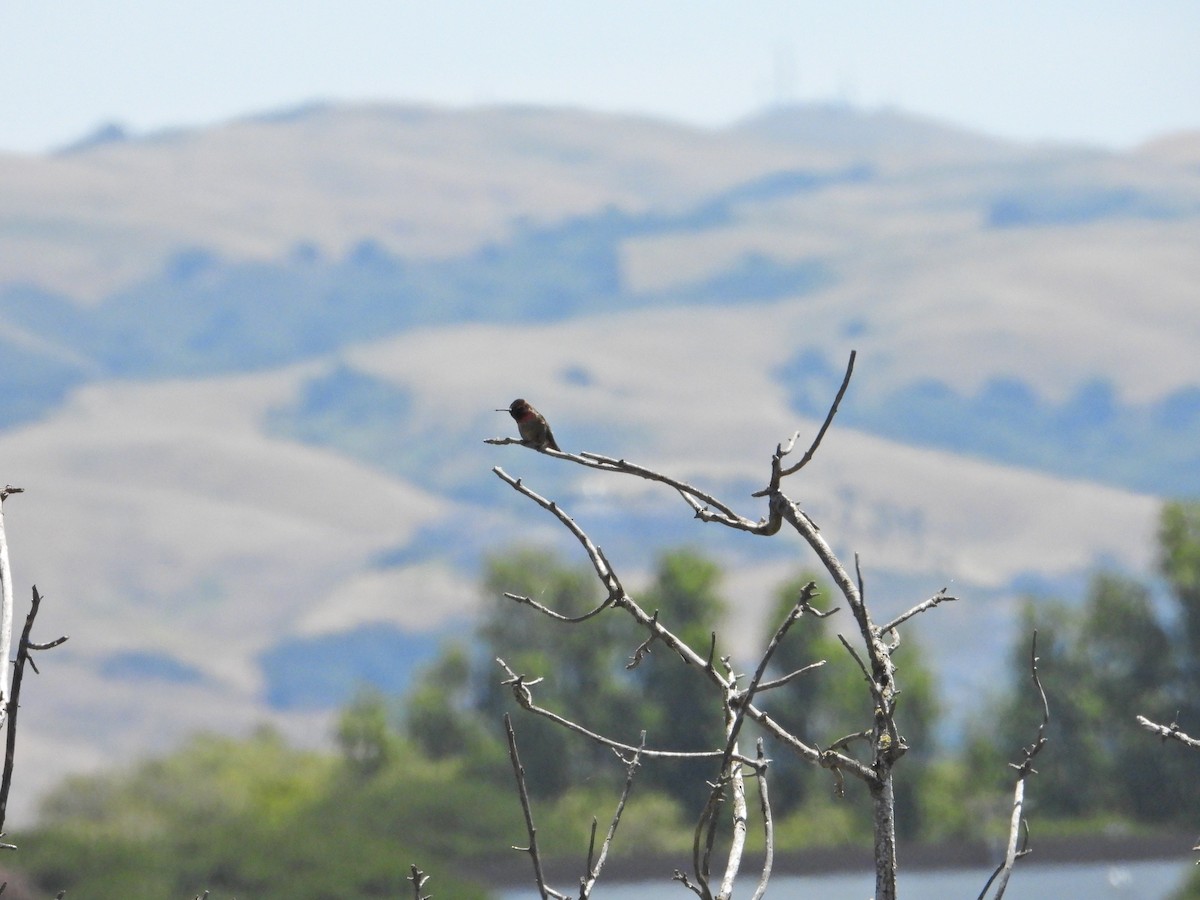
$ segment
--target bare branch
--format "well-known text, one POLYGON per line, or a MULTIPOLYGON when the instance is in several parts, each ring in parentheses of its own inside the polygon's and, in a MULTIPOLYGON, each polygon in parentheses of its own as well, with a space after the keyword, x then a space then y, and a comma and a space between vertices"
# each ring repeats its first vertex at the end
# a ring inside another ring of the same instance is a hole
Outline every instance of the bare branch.
MULTIPOLYGON (((761 688, 762 679, 773 655, 792 625, 807 611, 811 611, 810 602, 817 592, 816 584, 811 581, 802 588, 800 596, 796 603, 772 636, 758 664, 756 671, 747 688, 735 701, 740 705, 752 702, 754 696, 761 688)), ((793 673, 778 681, 785 683, 798 673, 793 673)), ((819 663, 804 668, 809 669, 821 664, 819 663)), ((733 735, 736 739, 736 730, 733 735)))
MULTIPOLYGON (((756 523, 739 515, 728 506, 713 496, 688 483, 624 459, 587 451, 577 454, 541 448, 540 452, 593 469, 632 475, 667 485, 676 489, 700 519, 715 521, 743 530, 753 530, 757 527, 756 523)), ((515 444, 529 446, 524 440, 513 438, 485 438, 485 443, 495 445, 515 444)))
POLYGON ((484 439, 484 443, 499 446, 516 444, 522 446, 535 450, 546 455, 562 458, 575 458, 573 454, 568 453, 547 447, 541 447, 520 438, 505 437, 503 438, 492 438, 484 439))
POLYGON ((748 828, 748 810, 745 793, 745 784, 741 765, 733 760, 738 751, 738 736, 745 717, 745 710, 739 701, 752 699, 765 666, 765 661, 747 691, 740 694, 737 688, 737 678, 727 657, 723 660, 729 672, 729 688, 723 696, 727 739, 725 753, 721 766, 722 778, 728 781, 731 789, 733 825, 725 872, 718 895, 719 900, 728 900, 732 895, 744 851, 748 828))
POLYGON ((630 462, 624 459, 611 457, 601 454, 584 451, 580 456, 583 464, 599 469, 633 475, 644 479, 661 483, 674 488, 687 500, 699 517, 706 518, 746 530, 753 530, 757 524, 739 515, 728 506, 710 494, 688 483, 648 468, 630 462), (707 508, 716 509, 717 513, 699 514, 707 508))
POLYGON ((826 660, 819 660, 798 669, 779 678, 764 682, 758 685, 758 693, 784 686, 796 678, 806 673, 822 667, 826 664, 826 660))
POLYGON ((920 603, 895 618, 879 629, 881 635, 894 631, 897 627, 915 616, 944 602, 955 602, 959 598, 945 594, 947 589, 943 588, 939 593, 920 603))
POLYGON ((593 867, 591 849, 594 843, 596 823, 593 818, 592 841, 589 846, 588 875, 581 887, 580 900, 587 900, 599 876, 609 851, 628 798, 636 772, 640 764, 641 752, 645 744, 646 732, 642 730, 640 746, 637 753, 627 762, 626 778, 624 786, 601 849, 599 858, 593 867))
POLYGON ((21 688, 26 664, 37 671, 30 654, 33 650, 47 649, 60 645, 68 639, 64 636, 43 644, 35 644, 30 638, 33 625, 39 610, 42 598, 35 584, 32 588, 32 599, 18 647, 17 659, 13 668, 12 693, 6 704, 8 716, 5 757, 2 776, 0 776, 0 833, 4 825, 15 760, 16 737, 21 688))
POLYGON ((886 701, 867 666, 857 651, 840 632, 837 637, 861 670, 866 681, 877 709, 886 711, 886 701))
MULTIPOLYGON (((631 670, 637 667, 651 651, 651 644, 657 639, 652 627, 650 636, 635 649, 634 653, 626 667, 627 670, 631 670)), ((655 610, 650 621, 651 626, 657 625, 659 611, 655 610)))
POLYGON ((586 551, 599 578, 608 592, 608 602, 613 602, 625 593, 617 577, 599 550, 584 531, 567 514, 563 512, 556 502, 546 499, 528 488, 518 479, 511 477, 499 467, 494 467, 493 472, 516 490, 531 499, 543 508, 551 512, 579 541, 586 551))
MULTIPOLYGON (((798 463, 785 469, 783 465, 784 458, 791 454, 799 437, 799 432, 795 432, 786 444, 778 444, 771 460, 771 476, 767 487, 755 492, 751 496, 755 497, 770 496, 774 497, 779 494, 782 478, 795 473, 810 462, 819 446, 835 415, 847 389, 852 373, 857 351, 851 351, 846 373, 836 396, 816 437, 806 453, 798 463)), ((777 511, 773 507, 770 527, 765 524, 759 533, 772 534, 779 529, 779 521, 777 511)))
MULTIPOLYGON (((510 677, 501 683, 512 686, 514 696, 521 707, 530 712, 548 719, 597 743, 619 752, 636 754, 648 758, 673 759, 718 759, 724 757, 724 750, 703 751, 681 751, 655 750, 638 747, 620 742, 591 731, 585 727, 536 704, 529 688, 543 679, 528 680, 523 676, 514 672, 503 659, 497 658, 497 663, 501 665, 510 677)), ((753 760, 738 756, 737 761, 753 765, 753 760)))
POLYGON ((517 783, 519 796, 525 819, 529 843, 529 847, 523 848, 514 846, 513 849, 529 853, 533 867, 537 886, 543 900, 553 897, 557 900, 568 900, 568 896, 547 887, 537 846, 537 830, 534 824, 531 806, 525 780, 525 771, 519 759, 515 735, 509 715, 505 714, 503 718, 508 741, 510 758, 517 783))
POLYGON ((504 591, 503 596, 519 604, 526 605, 556 621, 569 624, 577 624, 592 618, 612 606, 613 602, 611 598, 606 598, 595 608, 581 615, 572 617, 564 615, 526 596, 504 591))
POLYGON ((1028 827, 1022 817, 1026 782, 1031 774, 1036 774, 1033 764, 1034 759, 1046 744, 1045 730, 1048 725, 1050 715, 1048 701, 1037 668, 1036 642, 1037 634, 1036 629, 1032 638, 1030 660, 1031 676, 1040 698, 1043 715, 1033 745, 1023 749, 1024 759, 1018 764, 1011 764, 1019 772, 1014 788, 1014 797, 1005 859, 992 874, 979 896, 979 900, 984 900, 994 881, 996 888, 992 900, 999 900, 1003 896, 1016 861, 1031 852, 1028 846, 1028 827), (1025 837, 1018 844, 1022 831, 1025 837))
POLYGON ((840 388, 814 441, 800 461, 780 473, 781 477, 785 477, 798 471, 810 462, 837 412, 846 392, 851 379, 856 358, 856 350, 851 350, 846 370, 840 388))
POLYGON ((1200 749, 1200 740, 1192 737, 1180 730, 1176 721, 1172 721, 1169 725, 1165 726, 1156 723, 1138 714, 1136 721, 1144 728, 1158 735, 1163 741, 1174 740, 1194 749, 1200 749))
POLYGON ((697 879, 697 893, 706 900, 712 900, 712 894, 709 885, 710 861, 716 833, 715 824, 717 815, 724 800, 725 780, 723 776, 711 785, 709 798, 701 812, 694 835, 693 846, 693 870, 697 879))
POLYGON ((702 892, 700 888, 691 881, 688 876, 679 869, 675 869, 672 878, 673 881, 678 881, 698 896, 703 898, 705 896, 702 892))
POLYGON ((850 743, 857 740, 861 740, 869 743, 873 733, 869 730, 865 730, 858 732, 854 732, 843 737, 835 741, 830 744, 828 750, 847 749, 850 743))
POLYGON ((411 865, 410 875, 405 878, 413 883, 414 896, 414 900, 430 900, 429 895, 422 894, 422 889, 424 885, 428 880, 429 876, 420 870, 416 865, 411 865))
MULTIPOLYGON (((748 703, 744 708, 747 715, 794 752, 810 762, 831 768, 840 767, 867 781, 874 779, 873 771, 855 758, 838 754, 825 754, 801 741, 766 713, 748 703)), ((686 662, 704 671, 712 681, 724 691, 730 686, 709 659, 702 658, 693 649, 660 623, 657 616, 648 614, 621 589, 621 593, 613 602, 628 613, 656 639, 674 651, 686 662)), ((569 521, 571 530, 581 541, 602 581, 611 590, 609 577, 619 585, 619 581, 602 552, 573 521, 563 515, 558 506, 539 497, 497 468, 497 475, 544 508, 553 512, 560 521, 569 521)), ((530 709, 609 746, 627 753, 634 749, 630 746, 608 741, 544 709, 530 705, 530 709)), ((817 529, 801 512, 793 511, 815 535, 817 529)), ((829 548, 818 535, 821 544, 825 546, 827 557, 838 565, 829 548)), ((666 751, 645 751, 646 756, 666 751)), ((648 648, 649 641, 642 645, 648 648)))
POLYGON ((768 760, 765 759, 763 739, 759 737, 756 744, 758 767, 755 773, 759 791, 760 809, 763 820, 765 847, 765 857, 760 879, 752 900, 761 900, 765 895, 773 866, 774 836, 772 811, 769 803, 767 769, 768 760))
MULTIPOLYGON (((649 615, 626 594, 615 572, 600 548, 593 543, 590 538, 555 502, 547 500, 524 486, 519 479, 514 479, 497 466, 493 471, 503 480, 553 514, 572 532, 584 547, 598 576, 607 590, 611 603, 624 609, 643 627, 650 631, 651 635, 679 654, 685 663, 701 667, 722 690, 727 689, 728 685, 712 664, 712 647, 707 661, 701 657, 687 644, 658 622, 657 615, 649 615)), ((513 597, 523 603, 525 598, 513 597)))

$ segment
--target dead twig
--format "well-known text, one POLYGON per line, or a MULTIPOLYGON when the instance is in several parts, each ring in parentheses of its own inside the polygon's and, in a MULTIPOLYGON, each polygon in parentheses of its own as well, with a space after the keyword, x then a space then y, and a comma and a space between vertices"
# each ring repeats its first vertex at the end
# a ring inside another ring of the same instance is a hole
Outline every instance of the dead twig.
POLYGON ((517 784, 520 801, 524 815, 529 843, 527 847, 512 846, 514 850, 529 853, 532 862, 536 884, 543 900, 553 897, 557 900, 568 900, 568 896, 549 887, 546 882, 537 845, 537 830, 533 820, 533 815, 525 779, 525 770, 519 759, 515 735, 509 715, 505 714, 503 718, 507 736, 510 758, 517 784))
POLYGON ((879 630, 881 635, 896 631, 897 627, 917 615, 935 607, 945 602, 956 602, 959 598, 945 594, 948 589, 944 588, 935 595, 904 612, 883 626, 879 630))
POLYGON ((1200 739, 1193 738, 1179 728, 1178 723, 1173 720, 1169 725, 1165 726, 1156 723, 1138 714, 1135 719, 1142 727, 1158 735, 1163 741, 1174 740, 1194 749, 1200 749, 1200 739))
POLYGON ((756 744, 758 766, 755 772, 758 787, 765 842, 765 857, 758 884, 751 900, 760 900, 765 894, 773 867, 774 834, 773 829, 773 818, 769 800, 768 787, 768 780, 766 776, 768 761, 765 757, 763 739, 759 737, 756 744))
POLYGON ((3 773, 0 777, 0 833, 4 825, 15 760, 16 737, 21 688, 26 665, 38 672, 30 652, 37 650, 48 650, 65 642, 68 638, 63 636, 45 643, 36 643, 31 640, 31 632, 43 598, 33 585, 31 604, 22 633, 13 672, 11 697, 7 700, 7 721, 6 748, 3 773))
POLYGON ((1018 764, 1011 764, 1018 774, 1014 788, 1014 795, 1008 840, 1005 858, 992 874, 979 895, 979 900, 984 900, 994 882, 997 887, 992 900, 999 900, 1003 896, 1016 861, 1031 852, 1028 843, 1028 826, 1022 817, 1026 782, 1031 774, 1036 774, 1033 764, 1035 758, 1046 744, 1045 730, 1049 723, 1050 713, 1047 697, 1041 682, 1037 667, 1036 643, 1037 633, 1035 629, 1032 637, 1030 658, 1031 676, 1042 704, 1042 717, 1033 744, 1022 750, 1024 759, 1018 764))
POLYGON ((587 900, 599 876, 610 849, 631 790, 634 778, 641 761, 641 754, 645 744, 646 732, 642 731, 638 751, 626 763, 626 780, 600 851, 599 857, 593 865, 592 848, 594 844, 597 820, 593 819, 591 837, 588 856, 588 873, 581 886, 580 900, 587 900))
POLYGON ((422 888, 429 879, 429 876, 423 872, 415 865, 411 865, 410 875, 405 878, 413 883, 414 896, 414 900, 430 900, 430 896, 422 894, 422 888))
MULTIPOLYGON (((501 683, 511 687, 517 703, 525 710, 548 719, 597 743, 620 753, 633 753, 645 758, 668 759, 718 759, 724 756, 724 750, 700 751, 677 751, 648 749, 623 743, 598 734, 575 722, 536 704, 533 700, 530 688, 540 682, 541 678, 529 680, 513 671, 503 659, 497 658, 497 662, 509 676, 501 683)), ((737 761, 753 765, 753 760, 738 756, 737 761)))

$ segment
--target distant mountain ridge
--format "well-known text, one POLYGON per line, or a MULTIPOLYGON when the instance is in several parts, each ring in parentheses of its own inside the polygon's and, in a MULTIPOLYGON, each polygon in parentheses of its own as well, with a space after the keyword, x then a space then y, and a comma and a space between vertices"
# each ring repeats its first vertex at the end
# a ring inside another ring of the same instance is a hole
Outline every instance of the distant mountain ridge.
POLYGON ((1099 561, 1134 569, 1148 564, 1157 494, 1200 493, 1200 334, 1193 293, 1200 276, 1200 170, 1154 153, 1014 145, 897 113, 826 106, 775 110, 719 132, 575 110, 314 105, 189 132, 85 142, 58 156, 0 160, 0 449, 5 481, 28 488, 7 514, 19 570, 71 602, 61 613, 74 639, 62 669, 92 711, 81 717, 73 691, 54 686, 30 738, 48 760, 83 733, 102 735, 66 768, 147 749, 115 708, 161 717, 157 735, 269 716, 316 741, 332 707, 362 677, 396 689, 445 631, 459 629, 481 601, 471 580, 479 555, 518 540, 560 543, 561 535, 490 475, 492 465, 512 467, 564 502, 635 572, 665 543, 692 543, 722 556, 746 619, 727 624, 736 643, 750 640, 770 585, 796 568, 795 548, 702 530, 671 498, 631 489, 517 449, 482 445, 511 424, 492 410, 526 394, 551 416, 563 446, 618 453, 695 478, 751 510, 771 449, 798 428, 807 436, 825 412, 851 347, 860 352, 853 388, 801 493, 832 538, 858 550, 891 604, 950 582, 981 601, 930 626, 961 691, 996 667, 1014 595, 1033 586, 1074 585, 1099 561), (968 640, 981 629, 992 637, 991 658, 968 640), (370 653, 345 651, 370 633, 370 653), (322 677, 305 677, 321 654, 322 677))

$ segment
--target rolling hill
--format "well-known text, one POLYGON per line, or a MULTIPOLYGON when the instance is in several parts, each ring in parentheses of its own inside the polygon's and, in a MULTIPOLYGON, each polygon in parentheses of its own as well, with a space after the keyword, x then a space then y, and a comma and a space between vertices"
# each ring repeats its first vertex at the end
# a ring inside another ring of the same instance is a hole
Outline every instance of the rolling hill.
POLYGON ((1134 154, 1008 144, 896 113, 829 107, 778 109, 719 132, 572 110, 313 106, 202 130, 84 143, 50 157, 0 157, 0 480, 27 488, 4 508, 18 583, 36 582, 48 598, 40 630, 72 634, 31 690, 22 722, 23 752, 45 762, 19 786, 18 806, 63 773, 162 748, 194 728, 241 729, 268 718, 309 743, 326 738, 330 711, 363 678, 396 690, 445 635, 463 632, 481 602, 473 577, 482 554, 530 540, 573 550, 551 523, 489 473, 497 464, 562 501, 636 584, 658 548, 688 542, 720 556, 740 615, 725 627, 740 648, 751 646, 773 585, 808 561, 794 544, 706 530, 670 495, 481 441, 512 429, 493 409, 526 395, 550 416, 563 446, 622 455, 702 483, 751 515, 776 442, 816 431, 851 347, 859 350, 858 372, 838 422, 795 491, 840 550, 859 553, 880 610, 903 608, 948 584, 967 601, 928 617, 919 628, 957 703, 996 672, 1007 644, 1013 599, 1024 590, 1068 590, 1098 563, 1146 571, 1160 496, 1200 493, 1200 327, 1192 293, 1200 277, 1200 171, 1178 138, 1134 154))

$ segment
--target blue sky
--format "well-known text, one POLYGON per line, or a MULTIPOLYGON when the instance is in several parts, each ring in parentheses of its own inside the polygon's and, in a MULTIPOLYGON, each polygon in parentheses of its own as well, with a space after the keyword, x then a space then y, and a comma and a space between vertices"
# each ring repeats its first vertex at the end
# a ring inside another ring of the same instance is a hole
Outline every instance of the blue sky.
POLYGON ((13 0, 0 9, 0 151, 37 152, 70 142, 103 122, 119 121, 136 132, 200 125, 313 100, 415 101, 457 106, 511 102, 564 105, 643 113, 710 126, 724 125, 775 101, 843 100, 866 107, 892 106, 1012 139, 1077 141, 1125 148, 1160 133, 1200 127, 1200 8, 1199 0, 1067 0, 828 2, 665 0, 536 0, 500 3, 436 0, 13 0))

